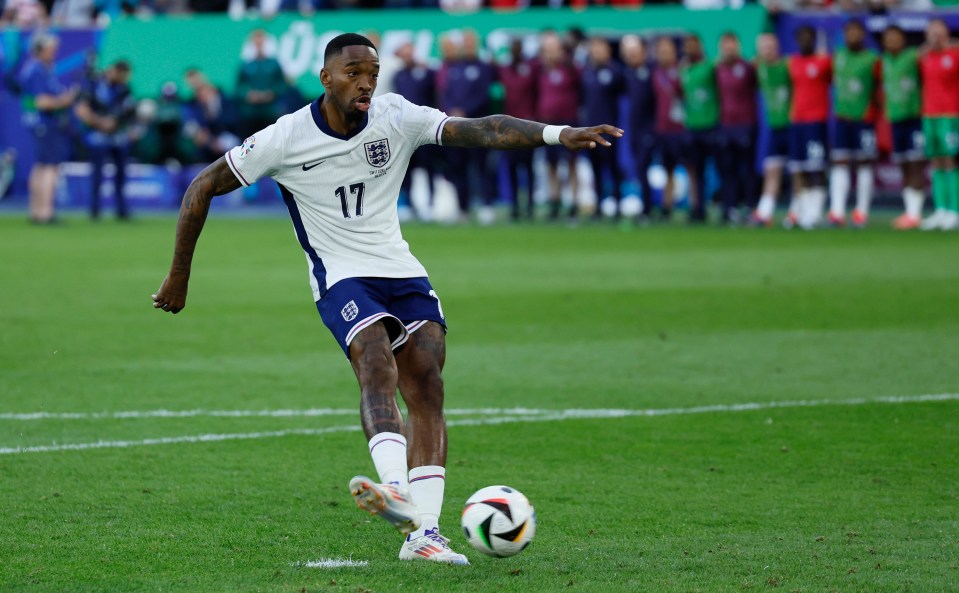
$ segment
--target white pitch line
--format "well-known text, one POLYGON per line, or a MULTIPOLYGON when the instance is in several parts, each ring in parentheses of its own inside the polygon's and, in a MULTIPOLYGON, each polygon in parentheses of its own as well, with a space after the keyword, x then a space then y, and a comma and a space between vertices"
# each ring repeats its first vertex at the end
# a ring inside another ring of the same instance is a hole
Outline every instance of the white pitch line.
POLYGON ((368 566, 369 562, 365 560, 340 559, 336 558, 327 558, 319 560, 302 562, 291 562, 291 566, 307 568, 324 568, 331 569, 349 567, 363 567, 368 566))
MULTIPOLYGON (((92 412, 46 412, 0 413, 0 420, 26 421, 37 420, 80 420, 158 418, 219 417, 310 417, 358 415, 358 408, 311 408, 309 409, 217 410, 196 409, 192 410, 168 410, 164 409, 136 411, 92 412)), ((474 409, 446 409, 446 415, 524 415, 553 413, 555 410, 520 408, 478 408, 474 409)))
POLYGON ((354 432, 362 429, 357 425, 347 425, 313 429, 296 429, 262 432, 226 434, 208 434, 173 437, 166 437, 138 440, 99 441, 87 443, 60 444, 36 446, 0 448, 0 455, 7 455, 23 453, 34 453, 83 450, 109 448, 121 448, 189 443, 197 443, 260 439, 299 435, 313 436, 337 432, 354 432))
MULTIPOLYGON (((736 404, 722 404, 681 408, 641 409, 578 409, 556 410, 526 410, 527 414, 482 417, 451 420, 446 424, 452 427, 544 422, 583 419, 599 419, 717 413, 730 413, 774 409, 833 406, 855 406, 873 404, 898 404, 952 401, 959 400, 959 393, 900 396, 869 398, 853 398, 845 400, 800 400, 773 402, 755 402, 736 404)), ((263 432, 166 437, 133 441, 100 441, 89 443, 63 444, 0 448, 0 455, 127 447, 272 438, 294 435, 312 436, 338 432, 354 432, 362 430, 357 424, 313 429, 297 429, 263 432)))

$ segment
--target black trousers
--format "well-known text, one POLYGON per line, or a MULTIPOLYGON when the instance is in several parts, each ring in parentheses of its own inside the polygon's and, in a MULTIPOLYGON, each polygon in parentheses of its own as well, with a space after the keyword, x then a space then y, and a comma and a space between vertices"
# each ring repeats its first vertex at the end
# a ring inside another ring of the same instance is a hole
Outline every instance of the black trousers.
POLYGON ((521 214, 519 190, 519 181, 520 173, 524 172, 527 181, 526 188, 526 207, 525 214, 526 218, 532 218, 534 213, 533 196, 533 150, 510 150, 503 153, 507 163, 511 196, 512 215, 513 219, 519 219, 521 214))
POLYGON ((737 207, 741 199, 745 206, 752 208, 756 203, 756 192, 758 181, 756 170, 756 131, 754 126, 725 126, 720 129, 717 140, 718 150, 717 164, 720 175, 724 218, 728 218, 730 211, 737 207))
POLYGON ((622 199, 622 174, 618 162, 618 149, 616 143, 609 147, 600 146, 587 152, 593 171, 593 181, 597 204, 609 195, 615 198, 617 205, 622 199), (611 193, 605 191, 605 175, 608 171, 613 187, 611 193))
POLYGON ((490 150, 483 148, 449 148, 446 153, 448 165, 447 177, 456 190, 461 213, 466 214, 470 213, 470 205, 474 194, 478 194, 486 206, 493 203, 491 176, 487 170, 487 161, 490 150))
POLYGON ((92 187, 90 212, 93 218, 98 218, 100 213, 101 197, 101 188, 103 180, 103 168, 108 160, 112 161, 116 168, 114 179, 114 198, 118 218, 127 218, 129 214, 124 192, 124 188, 126 176, 126 165, 128 148, 119 146, 90 146, 89 150, 90 162, 92 166, 92 187))

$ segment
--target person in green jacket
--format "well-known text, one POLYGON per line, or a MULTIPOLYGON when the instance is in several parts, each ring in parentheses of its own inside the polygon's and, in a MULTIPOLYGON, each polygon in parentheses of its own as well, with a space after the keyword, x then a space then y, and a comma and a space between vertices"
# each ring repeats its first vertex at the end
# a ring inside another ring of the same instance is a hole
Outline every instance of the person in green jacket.
POLYGON ((893 148, 892 159, 901 166, 904 184, 903 197, 905 212, 893 221, 893 227, 902 230, 919 228, 925 196, 925 169, 924 140, 921 124, 921 104, 919 62, 917 49, 907 47, 905 33, 899 26, 891 25, 883 32, 882 81, 884 96, 884 109, 887 120, 891 123, 893 148))
POLYGON ((701 38, 693 32, 686 35, 683 41, 683 52, 685 56, 680 70, 686 118, 685 122, 688 138, 688 150, 687 167, 690 180, 690 193, 691 201, 690 222, 706 222, 705 170, 707 159, 716 157, 716 134, 719 117, 719 105, 714 64, 706 59, 701 38))
POLYGON ((789 133, 792 92, 788 63, 780 54, 778 38, 773 33, 764 33, 757 38, 757 72, 768 134, 763 164, 764 177, 762 194, 752 218, 753 224, 757 226, 770 226, 778 197, 781 193, 784 168, 789 154, 789 133))
POLYGON ((849 20, 844 27, 844 37, 845 47, 836 51, 834 58, 834 81, 835 97, 834 112, 836 117, 835 134, 832 151, 833 163, 830 173, 830 209, 828 221, 833 227, 845 225, 846 205, 851 184, 851 170, 856 168, 856 204, 851 217, 853 226, 861 227, 866 224, 872 197, 874 176, 873 166, 877 156, 877 147, 874 123, 880 64, 877 53, 865 47, 866 29, 860 20, 849 20))
POLYGON ((241 130, 244 136, 248 136, 272 124, 279 116, 283 115, 281 99, 288 89, 288 84, 279 62, 274 57, 268 57, 266 32, 261 29, 256 29, 250 35, 249 41, 254 53, 252 59, 246 61, 241 65, 238 75, 236 90, 239 106, 238 112, 241 130))

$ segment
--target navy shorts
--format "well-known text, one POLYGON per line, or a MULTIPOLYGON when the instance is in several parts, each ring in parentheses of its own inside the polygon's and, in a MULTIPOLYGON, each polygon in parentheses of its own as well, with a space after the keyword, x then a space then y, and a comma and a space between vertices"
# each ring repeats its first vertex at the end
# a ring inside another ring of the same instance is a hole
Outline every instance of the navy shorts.
POLYGON ((834 140, 832 146, 832 158, 837 159, 848 159, 871 160, 877 157, 877 145, 874 125, 870 123, 838 119, 835 121, 834 140))
POLYGON ((685 133, 686 141, 684 148, 685 154, 682 160, 686 162, 691 166, 702 165, 707 159, 718 155, 719 141, 719 131, 715 128, 710 129, 696 130, 689 130, 685 133))
POLYGON ((789 168, 792 173, 805 172, 820 172, 825 171, 827 164, 827 124, 823 122, 814 122, 812 123, 794 123, 789 129, 789 168))
POLYGON ((898 163, 920 161, 925 159, 925 141, 920 118, 891 123, 893 149, 892 154, 892 160, 898 163))
POLYGON ((657 139, 657 143, 660 153, 662 166, 668 169, 673 169, 680 163, 685 161, 688 144, 685 132, 677 132, 675 133, 666 133, 658 134, 657 139))
POLYGON ((763 158, 763 168, 780 167, 784 165, 790 153, 789 140, 790 137, 789 128, 785 128, 769 129, 768 143, 763 158))
POLYGON ((756 140, 756 133, 755 126, 749 125, 730 125, 726 126, 721 126, 715 135, 716 143, 720 153, 727 148, 737 148, 745 150, 750 150, 755 146, 756 140))
POLYGON ((67 132, 54 125, 39 123, 33 129, 33 133, 36 140, 36 154, 35 159, 38 164, 49 165, 55 165, 69 160, 71 148, 71 139, 67 132))
POLYGON ((403 345, 412 333, 419 329, 428 321, 436 321, 446 330, 446 323, 439 298, 426 277, 397 279, 387 278, 350 278, 341 280, 333 285, 316 304, 317 309, 326 325, 348 358, 350 344, 359 332, 379 321, 384 322, 394 351, 403 345))

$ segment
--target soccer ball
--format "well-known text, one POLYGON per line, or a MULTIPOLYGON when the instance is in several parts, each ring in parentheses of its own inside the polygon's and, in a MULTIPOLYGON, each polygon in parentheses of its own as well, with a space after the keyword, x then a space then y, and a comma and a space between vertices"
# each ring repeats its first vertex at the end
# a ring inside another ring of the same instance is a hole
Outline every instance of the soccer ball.
POLYGON ((479 490, 467 500, 461 519, 461 523, 469 543, 480 552, 495 557, 509 557, 517 554, 527 547, 535 535, 536 523, 535 511, 525 496, 515 489, 504 486, 489 486, 479 490))

